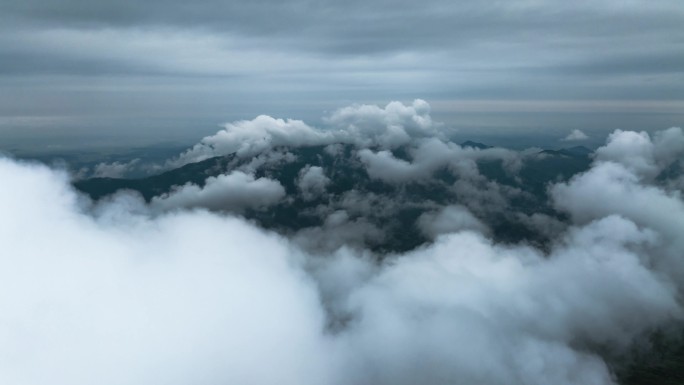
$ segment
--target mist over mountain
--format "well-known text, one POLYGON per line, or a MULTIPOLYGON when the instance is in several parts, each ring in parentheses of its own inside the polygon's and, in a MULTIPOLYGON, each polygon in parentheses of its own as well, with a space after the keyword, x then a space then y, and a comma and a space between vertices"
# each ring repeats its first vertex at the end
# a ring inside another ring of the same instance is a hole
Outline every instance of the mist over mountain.
POLYGON ((596 151, 574 144, 555 149, 511 150, 475 142, 455 143, 431 116, 429 103, 419 100, 410 104, 352 105, 329 114, 324 127, 266 116, 231 123, 187 149, 160 161, 129 160, 56 169, 28 161, 0 158, 0 245, 0 309, 0 382, 24 384, 186 384, 191 383, 320 384, 667 384, 682 377, 684 314, 681 301, 684 278, 684 132, 676 127, 653 133, 615 130, 596 151), (109 167, 117 177, 97 177, 109 167))
MULTIPOLYGON (((360 236, 356 243, 368 247, 399 251, 418 246, 428 240, 416 222, 421 215, 435 212, 452 205, 468 207, 488 223, 497 239, 506 242, 526 241, 545 242, 550 234, 541 235, 531 216, 538 220, 550 214, 558 217, 549 204, 546 189, 549 183, 567 179, 579 172, 587 170, 591 161, 589 154, 565 156, 561 154, 548 155, 546 151, 524 156, 525 162, 518 175, 508 174, 502 162, 496 159, 477 162, 475 166, 479 175, 465 177, 453 174, 446 165, 416 176, 415 180, 388 181, 382 170, 372 175, 352 145, 337 145, 333 151, 327 146, 276 149, 264 163, 252 168, 251 161, 230 155, 210 158, 149 177, 133 179, 93 178, 76 181, 74 186, 96 200, 121 190, 136 191, 154 205, 171 207, 204 207, 212 210, 241 214, 265 227, 287 234, 311 227, 322 226, 331 214, 349 221, 359 217, 373 225, 374 231, 360 236), (229 196, 237 194, 240 186, 248 186, 258 180, 271 183, 279 193, 271 194, 267 188, 251 191, 242 204, 236 205, 229 196), (251 170, 250 179, 233 186, 226 185, 220 192, 217 185, 226 178, 244 174, 246 168, 251 170), (178 199, 182 195, 199 196, 199 192, 216 190, 216 199, 178 199), (488 190, 492 196, 477 201, 472 196, 477 185, 488 190), (262 193, 273 198, 259 201, 257 197, 262 193), (194 188, 195 193, 183 193, 194 188)), ((406 149, 400 148, 395 151, 397 155, 406 154, 406 149)), ((337 248, 343 243, 332 242, 337 248)))
POLYGON ((430 241, 443 232, 469 229, 470 222, 499 242, 510 243, 528 242, 544 247, 562 227, 564 214, 553 209, 547 193, 548 184, 566 180, 590 167, 592 151, 582 146, 551 150, 513 151, 471 141, 456 144, 445 138, 434 137, 440 124, 431 121, 428 103, 418 100, 411 105, 393 102, 383 108, 367 105, 349 106, 333 113, 324 129, 310 126, 304 122, 260 116, 253 120, 230 123, 221 131, 160 165, 151 165, 138 162, 102 164, 93 167, 95 176, 105 168, 115 168, 117 175, 146 168, 153 170, 168 170, 145 178, 128 179, 99 177, 77 180, 74 186, 96 200, 124 190, 141 194, 144 200, 160 210, 200 207, 214 211, 239 214, 267 228, 300 240, 315 250, 333 251, 344 245, 371 249, 378 252, 407 251, 430 241), (461 209, 468 218, 462 229, 458 229, 459 218, 450 218, 456 225, 443 224, 438 231, 429 222, 454 212, 461 209))

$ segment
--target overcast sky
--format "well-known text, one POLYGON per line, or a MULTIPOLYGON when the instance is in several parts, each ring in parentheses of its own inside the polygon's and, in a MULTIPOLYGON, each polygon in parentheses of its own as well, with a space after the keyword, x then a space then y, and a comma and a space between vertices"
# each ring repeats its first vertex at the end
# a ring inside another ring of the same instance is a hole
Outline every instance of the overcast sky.
POLYGON ((434 118, 470 134, 523 133, 562 138, 574 129, 599 133, 617 128, 654 130, 682 124, 684 107, 684 3, 680 0, 565 1, 373 0, 328 1, 296 0, 209 1, 57 0, 0 0, 0 143, 31 143, 36 146, 82 138, 112 142, 196 139, 217 130, 218 123, 265 114, 316 122, 332 110, 354 103, 386 103, 393 100, 408 102, 419 97, 431 103, 434 118))

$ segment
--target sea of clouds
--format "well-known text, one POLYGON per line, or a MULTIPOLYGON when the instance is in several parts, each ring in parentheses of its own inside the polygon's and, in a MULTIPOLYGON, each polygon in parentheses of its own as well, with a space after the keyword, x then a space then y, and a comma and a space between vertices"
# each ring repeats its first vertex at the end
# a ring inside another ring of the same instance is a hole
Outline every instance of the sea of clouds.
MULTIPOLYGON (((684 315, 681 300, 684 278, 684 177, 667 171, 681 167, 684 156, 684 133, 678 127, 652 134, 616 130, 597 151, 590 170, 548 187, 553 207, 569 216, 569 221, 546 251, 525 244, 509 245, 493 241, 486 226, 463 205, 450 205, 420 217, 421 229, 435 241, 412 251, 377 258, 372 251, 342 246, 318 254, 298 240, 269 232, 234 214, 210 211, 209 201, 229 205, 237 212, 255 201, 284 199, 282 185, 242 170, 208 180, 203 187, 187 185, 147 203, 135 194, 122 193, 95 203, 75 191, 67 171, 0 157, 0 383, 29 385, 200 384, 612 384, 619 369, 635 350, 648 350, 652 333, 680 330, 684 315)), ((232 152, 247 158, 279 145, 359 143, 359 155, 370 173, 390 183, 423 176, 439 164, 470 165, 474 157, 493 156, 509 160, 508 167, 515 172, 517 158, 502 148, 479 152, 436 139, 427 104, 418 100, 412 105, 390 104, 386 108, 357 106, 337 111, 330 118, 348 129, 320 132, 299 121, 277 120, 265 116, 232 125, 168 162, 178 165, 232 152), (416 139, 411 162, 396 158, 388 150, 416 139)), ((311 166, 299 173, 300 189, 309 195, 322 191, 329 181, 322 171, 311 166)), ((331 213, 325 225, 342 232, 365 231, 367 223, 348 221, 343 211, 331 213)))

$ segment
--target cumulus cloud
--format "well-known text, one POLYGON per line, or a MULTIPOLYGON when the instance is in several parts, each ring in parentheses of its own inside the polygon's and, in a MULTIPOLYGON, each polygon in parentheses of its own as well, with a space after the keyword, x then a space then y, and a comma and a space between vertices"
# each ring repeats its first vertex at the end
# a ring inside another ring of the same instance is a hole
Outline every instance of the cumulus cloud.
POLYGON ((274 150, 272 151, 266 152, 253 157, 246 163, 241 164, 237 161, 241 159, 233 159, 232 165, 237 167, 241 171, 252 174, 256 172, 258 169, 263 168, 273 167, 293 162, 296 160, 296 156, 289 151, 279 150, 274 150))
POLYGON ((566 241, 573 246, 560 248, 548 258, 530 249, 496 247, 471 231, 442 238, 432 247, 417 251, 401 258, 352 295, 349 303, 360 315, 351 337, 358 350, 353 350, 351 373, 358 380, 373 368, 393 368, 389 371, 371 371, 371 383, 403 384, 426 383, 443 383, 444 379, 456 379, 456 383, 608 384, 614 383, 606 365, 599 356, 586 349, 593 344, 628 345, 633 338, 680 312, 671 289, 648 271, 631 248, 653 241, 652 234, 641 231, 631 223, 617 217, 609 217, 569 235, 566 241), (630 316, 634 311, 648 315, 643 318, 630 316), (607 238, 597 243, 596 233, 607 238))
POLYGON ((480 233, 488 233, 487 226, 474 216, 466 207, 459 205, 449 205, 436 212, 431 212, 425 213, 420 216, 417 224, 420 230, 427 236, 431 238, 435 238, 440 235, 458 232, 466 230, 471 230, 480 233))
POLYGON ((266 178, 256 178, 252 175, 239 171, 234 171, 229 174, 206 178, 204 186, 200 186, 190 183, 176 188, 170 192, 154 198, 151 203, 153 207, 165 210, 176 208, 187 208, 200 207, 215 210, 222 210, 239 212, 248 208, 262 208, 276 203, 285 197, 285 190, 279 182, 266 178))
POLYGON ((438 136, 437 126, 430 117, 430 107, 427 102, 417 99, 410 105, 405 105, 399 102, 391 102, 384 107, 372 105, 355 105, 339 109, 325 119, 328 127, 318 128, 311 126, 300 120, 288 119, 277 119, 263 114, 252 120, 246 120, 225 124, 224 128, 214 135, 203 138, 199 143, 168 162, 168 166, 173 167, 210 158, 234 153, 240 157, 250 157, 279 146, 301 147, 317 145, 329 145, 339 143, 353 144, 360 147, 379 146, 383 148, 393 148, 410 142, 413 138, 438 136))
POLYGON ((395 157, 391 151, 385 150, 374 152, 368 148, 358 151, 359 158, 367 167, 367 171, 370 177, 392 183, 398 183, 431 178, 433 173, 440 168, 446 167, 455 175, 463 177, 474 177, 479 174, 476 163, 478 161, 491 161, 496 160, 501 161, 505 169, 513 173, 517 172, 523 163, 520 154, 501 148, 480 149, 471 147, 462 147, 452 142, 446 142, 436 138, 415 140, 413 146, 409 147, 408 152, 412 159, 409 161, 395 157))
POLYGON ((307 166, 301 170, 300 169, 297 185, 301 192, 304 199, 310 200, 324 193, 328 184, 330 184, 330 179, 326 176, 322 167, 316 166, 307 166))
POLYGON ((277 146, 303 146, 329 143, 334 141, 334 135, 330 132, 325 132, 316 129, 299 120, 287 119, 277 119, 265 115, 261 115, 252 120, 244 120, 226 124, 223 129, 212 136, 205 137, 197 144, 172 161, 173 166, 200 161, 211 157, 225 155, 234 153, 242 157, 249 157, 277 146))
POLYGON ((648 181, 670 162, 684 157, 684 133, 678 127, 655 134, 656 140, 652 141, 647 133, 628 132, 617 130, 609 137, 607 145, 598 149, 595 163, 589 171, 575 177, 567 183, 557 184, 551 188, 551 194, 557 207, 569 213, 574 221, 581 224, 612 214, 621 215, 639 225, 655 230, 675 246, 661 250, 662 255, 660 259, 648 262, 665 266, 680 277, 684 278, 683 266, 676 260, 681 259, 681 248, 684 244, 684 206, 680 192, 669 192, 655 185, 643 184, 644 180, 648 181), (667 150, 660 152, 662 146, 667 146, 667 150), (667 144, 662 140, 668 138, 667 144))
POLYGON ((682 153, 684 153, 684 131, 679 127, 674 127, 661 131, 657 131, 654 135, 653 141, 655 150, 655 155, 656 161, 660 164, 662 168, 669 166, 672 162, 679 161, 681 164, 682 158, 682 153))
MULTIPOLYGON (((158 210, 160 206, 195 207, 210 204, 249 205, 282 197, 282 185, 238 171, 206 180, 204 187, 187 185, 151 203, 152 209, 134 195, 119 195, 95 205, 73 191, 66 173, 0 158, 0 248, 0 383, 75 385, 100 384, 200 383, 309 384, 613 384, 622 357, 654 331, 683 321, 681 299, 684 203, 680 195, 641 175, 650 158, 657 167, 680 156, 678 146, 667 147, 667 157, 640 150, 649 145, 630 135, 627 141, 644 162, 615 157, 613 150, 604 150, 589 171, 549 188, 555 206, 571 215, 571 222, 545 251, 528 246, 498 244, 489 239, 475 217, 459 205, 436 211, 422 219, 424 227, 439 235, 434 242, 407 253, 386 255, 381 259, 369 251, 341 248, 335 252, 305 253, 294 241, 266 232, 243 220, 202 210, 158 210)), ((351 210, 331 212, 322 227, 354 239, 367 230, 351 210)), ((666 137, 669 145, 680 134, 669 130, 648 140, 654 148, 665 148, 654 138, 666 137)), ((622 143, 617 132, 605 147, 622 143)))
POLYGON ((385 235, 383 231, 375 225, 369 222, 366 218, 359 217, 352 220, 346 210, 336 210, 327 216, 322 226, 305 228, 297 232, 293 237, 293 241, 305 249, 317 252, 331 252, 344 247, 349 247, 357 249, 362 249, 368 245, 381 243, 385 235))
POLYGON ((684 151, 684 133, 681 128, 674 127, 664 131, 657 132, 652 140, 650 135, 646 132, 625 131, 617 130, 610 134, 606 145, 596 150, 596 157, 598 161, 603 162, 611 161, 621 164, 642 178, 654 178, 674 161, 680 159, 684 151))
POLYGON ((617 130, 609 135, 607 145, 599 148, 596 152, 596 156, 599 161, 613 161, 621 164, 640 175, 644 175, 654 177, 658 172, 658 168, 655 162, 655 149, 648 133, 644 132, 639 132, 617 130))
POLYGON ((399 102, 391 102, 383 108, 375 105, 353 105, 339 109, 326 119, 329 124, 342 130, 361 146, 366 147, 375 145, 387 148, 394 148, 407 143, 413 138, 439 136, 440 134, 430 115, 431 107, 425 100, 416 99, 411 105, 405 105, 399 102))
POLYGON ((405 160, 395 158, 390 151, 384 151, 374 152, 368 149, 359 150, 359 157, 367 166, 367 172, 371 178, 380 179, 387 181, 397 182, 401 182, 413 179, 420 176, 429 177, 425 172, 418 167, 405 160))
POLYGON ((582 131, 578 129, 574 129, 573 131, 561 140, 564 141, 582 141, 586 140, 590 137, 587 135, 582 131))
MULTIPOLYGON (((282 239, 266 234, 238 220, 197 212, 167 215, 154 219, 130 214, 102 222, 83 213, 77 196, 68 187, 66 176, 40 167, 18 165, 4 159, 0 161, 0 178, 14 183, 0 189, 0 236, 3 246, 1 257, 0 336, 0 382, 20 384, 135 384, 166 383, 171 384, 245 382, 264 383, 327 383, 325 358, 321 353, 326 341, 320 334, 324 319, 312 284, 296 270, 296 260, 282 239), (269 370, 255 370, 266 362, 269 370)), ((122 209, 115 202, 103 211, 122 209)))
POLYGON ((681 248, 684 244, 684 205, 679 195, 670 194, 654 186, 644 186, 639 183, 638 177, 623 165, 609 162, 598 164, 587 173, 575 178, 568 183, 556 185, 551 189, 556 206, 568 212, 576 223, 586 223, 611 214, 620 215, 641 226, 655 230, 673 246, 660 250, 659 258, 647 259, 644 263, 653 264, 667 270, 678 279, 684 279, 684 268, 681 264, 681 248))

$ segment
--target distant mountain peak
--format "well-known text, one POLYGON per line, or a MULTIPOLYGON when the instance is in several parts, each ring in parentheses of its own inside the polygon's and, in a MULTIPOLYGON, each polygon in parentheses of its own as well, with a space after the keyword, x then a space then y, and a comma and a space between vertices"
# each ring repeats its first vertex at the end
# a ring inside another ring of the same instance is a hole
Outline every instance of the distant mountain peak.
POLYGON ((468 140, 468 141, 463 142, 459 145, 462 147, 469 147, 479 149, 488 149, 493 147, 482 143, 481 143, 468 140))
POLYGON ((538 152, 540 154, 553 155, 557 156, 576 157, 587 157, 594 152, 587 147, 581 146, 575 146, 568 148, 564 148, 557 150, 546 149, 538 152))
POLYGON ((577 154, 587 155, 592 153, 594 152, 590 149, 584 146, 579 145, 572 147, 568 148, 564 148, 560 151, 564 151, 577 154))

